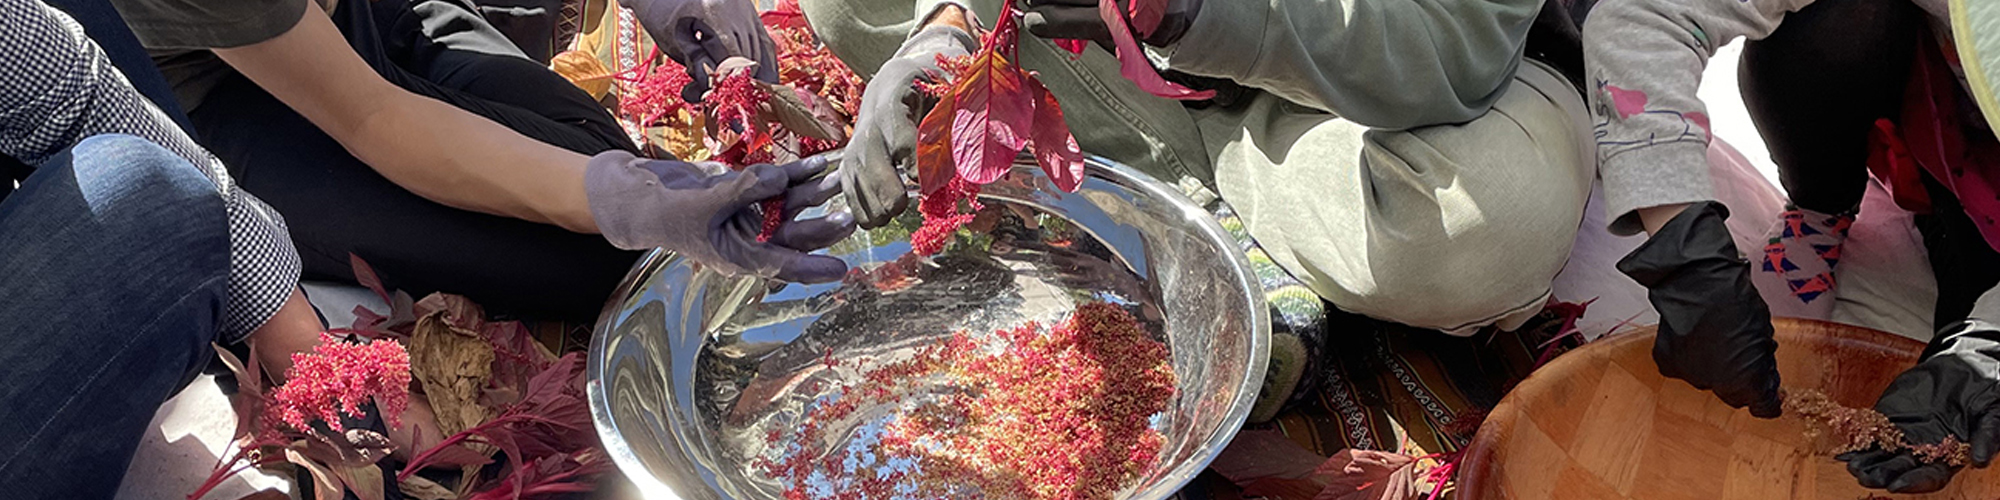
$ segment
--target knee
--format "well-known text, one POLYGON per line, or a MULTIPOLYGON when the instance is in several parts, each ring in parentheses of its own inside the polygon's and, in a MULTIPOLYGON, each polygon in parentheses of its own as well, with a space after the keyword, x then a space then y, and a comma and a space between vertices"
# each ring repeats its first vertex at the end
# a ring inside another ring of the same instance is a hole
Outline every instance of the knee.
POLYGON ((214 182, 208 179, 198 167, 169 150, 150 141, 128 135, 110 134, 85 138, 70 149, 68 161, 79 188, 94 209, 100 211, 115 209, 120 205, 136 204, 143 207, 177 211, 207 208, 217 214, 221 213, 221 193, 214 182))
POLYGON ((101 135, 85 139, 72 147, 68 153, 69 168, 92 222, 102 230, 118 234, 132 241, 143 241, 150 245, 188 246, 188 252, 220 255, 226 259, 228 227, 222 192, 198 167, 163 147, 146 140, 126 135, 101 135))
POLYGON ((1549 296, 1552 281, 1568 251, 1552 252, 1536 250, 1539 255, 1490 249, 1486 251, 1467 251, 1446 260, 1457 260, 1447 265, 1389 276, 1379 276, 1375 287, 1362 296, 1357 307, 1342 307, 1355 312, 1412 326, 1461 334, 1507 319, 1526 308, 1537 308, 1549 296))

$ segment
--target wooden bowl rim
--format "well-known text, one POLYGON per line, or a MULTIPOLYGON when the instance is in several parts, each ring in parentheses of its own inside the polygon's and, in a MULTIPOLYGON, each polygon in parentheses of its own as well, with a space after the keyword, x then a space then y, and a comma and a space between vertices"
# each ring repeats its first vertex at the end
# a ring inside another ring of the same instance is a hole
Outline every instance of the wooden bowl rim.
MULTIPOLYGON (((1658 327, 1650 325, 1629 332, 1607 335, 1562 355, 1536 370, 1506 394, 1488 414, 1469 444, 1460 465, 1456 488, 1457 492, 1478 492, 1487 487, 1489 468, 1484 464, 1495 453, 1496 434, 1512 427, 1519 412, 1514 409, 1524 388, 1539 387, 1538 380, 1553 372, 1569 372, 1560 368, 1570 364, 1588 362, 1602 354, 1608 354, 1629 344, 1641 342, 1651 343, 1658 327)), ((1801 331, 1823 329, 1837 330, 1893 347, 1921 352, 1924 347, 1922 343, 1910 338, 1864 327, 1818 320, 1791 318, 1773 318, 1773 324, 1779 338, 1801 331)))

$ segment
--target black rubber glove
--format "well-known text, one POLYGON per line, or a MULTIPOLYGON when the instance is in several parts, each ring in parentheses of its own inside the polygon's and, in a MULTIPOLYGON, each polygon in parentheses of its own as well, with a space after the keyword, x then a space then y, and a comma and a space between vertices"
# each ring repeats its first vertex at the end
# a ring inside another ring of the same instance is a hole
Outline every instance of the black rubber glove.
MULTIPOLYGON (((1942 328, 1933 340, 1924 360, 1898 377, 1881 396, 1874 408, 1902 429, 1907 443, 1936 443, 1951 435, 1968 444, 1973 465, 1986 468, 2000 449, 2000 287, 1983 294, 1968 319, 1942 328)), ((1923 464, 1909 451, 1893 452, 1871 450, 1841 455, 1849 470, 1864 487, 1885 489, 1897 493, 1922 493, 1938 491, 1947 485, 1958 468, 1944 463, 1923 464)))
POLYGON ((1728 210, 1717 201, 1692 204, 1663 227, 1643 245, 1618 263, 1618 269, 1649 289, 1649 300, 1661 317, 1652 356, 1665 376, 1685 381, 1699 389, 1708 390, 1734 408, 1748 407, 1755 417, 1775 418, 1781 414, 1780 379, 1775 360, 1776 344, 1767 306, 1751 283, 1749 262, 1740 256, 1725 225, 1728 210))
MULTIPOLYGON (((1100 0, 1025 0, 1026 12, 1022 19, 1023 27, 1032 34, 1042 38, 1091 40, 1107 48, 1113 43, 1110 33, 1100 15, 1100 0)), ((1173 45, 1185 34, 1199 12, 1203 0, 1116 0, 1121 8, 1129 10, 1130 2, 1150 2, 1159 4, 1165 14, 1156 22, 1150 24, 1147 20, 1133 19, 1130 26, 1141 43, 1164 48, 1173 45)))
POLYGON ((918 31, 878 70, 864 92, 852 136, 837 174, 857 222, 864 228, 874 228, 889 222, 906 208, 908 189, 903 181, 904 173, 914 168, 917 123, 935 102, 915 89, 914 84, 920 80, 945 80, 950 76, 939 68, 938 58, 965 56, 977 49, 977 42, 969 32, 951 26, 933 25, 918 31))

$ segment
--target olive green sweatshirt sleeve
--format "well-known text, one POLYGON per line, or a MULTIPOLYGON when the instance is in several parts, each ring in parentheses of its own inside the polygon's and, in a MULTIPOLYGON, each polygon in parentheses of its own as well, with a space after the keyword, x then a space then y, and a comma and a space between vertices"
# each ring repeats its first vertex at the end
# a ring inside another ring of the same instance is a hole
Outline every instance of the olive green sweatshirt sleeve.
POLYGON ((1207 0, 1186 35, 1165 52, 1169 68, 1191 74, 1227 79, 1373 127, 1395 129, 1464 122, 1484 114, 1507 86, 1521 59, 1529 30, 1543 0, 1207 0))

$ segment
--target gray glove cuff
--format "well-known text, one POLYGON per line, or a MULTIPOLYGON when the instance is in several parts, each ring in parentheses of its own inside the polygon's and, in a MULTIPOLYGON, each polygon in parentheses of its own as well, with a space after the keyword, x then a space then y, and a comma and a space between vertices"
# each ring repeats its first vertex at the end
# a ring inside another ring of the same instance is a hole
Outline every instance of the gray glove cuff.
POLYGON ((976 10, 965 2, 954 0, 938 1, 931 9, 918 19, 918 22, 911 32, 908 38, 915 38, 921 32, 935 26, 931 26, 931 21, 947 6, 957 6, 964 12, 968 25, 978 29, 985 29, 986 26, 976 10))
POLYGON ((920 29, 912 33, 891 59, 900 58, 913 54, 932 54, 946 52, 953 48, 963 49, 968 54, 978 51, 979 45, 978 39, 965 30, 950 25, 932 25, 920 29))
POLYGON ((653 248, 634 240, 635 226, 639 221, 634 217, 635 211, 618 209, 613 202, 619 200, 643 199, 645 192, 661 190, 659 177, 637 166, 645 160, 623 151, 614 150, 596 155, 589 160, 585 174, 585 189, 592 216, 602 235, 615 247, 628 250, 643 250, 653 248))

